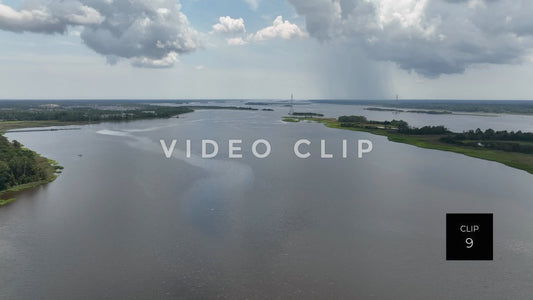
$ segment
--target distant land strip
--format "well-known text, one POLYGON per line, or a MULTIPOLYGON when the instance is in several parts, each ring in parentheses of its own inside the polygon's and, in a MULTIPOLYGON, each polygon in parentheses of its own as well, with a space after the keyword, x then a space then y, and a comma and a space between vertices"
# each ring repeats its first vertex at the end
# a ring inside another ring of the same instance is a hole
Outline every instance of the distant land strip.
POLYGON ((331 118, 288 116, 283 118, 284 121, 293 123, 303 121, 308 121, 321 123, 331 128, 366 132, 387 137, 389 141, 407 144, 423 148, 454 152, 481 159, 498 162, 517 169, 533 174, 533 133, 499 131, 497 132, 491 129, 484 131, 478 129, 460 133, 451 132, 443 126, 425 126, 421 128, 410 127, 405 121, 369 121, 363 116, 342 116, 336 119, 331 118))
MULTIPOLYGON (((430 99, 426 100, 406 100, 318 100, 311 100, 311 102, 318 103, 342 105, 353 105, 376 106, 385 107, 381 110, 403 112, 403 109, 410 109, 425 110, 425 113, 431 113, 435 114, 455 112, 472 113, 505 114, 533 115, 533 101, 529 100, 434 100, 430 99)), ((417 111, 408 111, 414 113, 417 111)), ((380 110, 374 108, 373 110, 380 110)))

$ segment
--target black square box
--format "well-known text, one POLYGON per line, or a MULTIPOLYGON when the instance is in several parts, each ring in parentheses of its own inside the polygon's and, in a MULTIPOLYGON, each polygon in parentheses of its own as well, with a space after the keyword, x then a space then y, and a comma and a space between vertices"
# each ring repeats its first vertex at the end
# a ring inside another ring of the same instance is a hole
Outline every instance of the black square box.
POLYGON ((446 260, 493 260, 493 214, 446 214, 446 260))

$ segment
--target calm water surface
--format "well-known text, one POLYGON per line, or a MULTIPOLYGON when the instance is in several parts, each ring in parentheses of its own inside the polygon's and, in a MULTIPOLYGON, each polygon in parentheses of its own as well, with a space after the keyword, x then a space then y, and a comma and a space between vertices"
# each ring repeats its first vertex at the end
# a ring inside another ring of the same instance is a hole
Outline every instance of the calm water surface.
MULTIPOLYGON (((199 111, 174 119, 88 125, 77 131, 11 133, 7 135, 65 166, 64 172, 55 182, 35 190, 22 193, 14 203, 0 209, 0 299, 191 298, 420 298, 529 298, 533 292, 533 175, 498 164, 452 153, 430 150, 389 142, 385 138, 357 132, 329 129, 320 124, 280 122, 286 108, 274 107, 275 112, 223 111, 199 111), (451 262, 445 260, 445 214, 452 212, 494 212, 494 262, 451 262), (267 159, 256 159, 250 153, 250 144, 260 137, 272 143, 272 154, 267 159), (201 139, 212 139, 220 142, 220 155, 215 159, 199 159, 201 139), (312 158, 296 159, 291 146, 300 138, 310 139, 312 158), (243 159, 227 159, 227 139, 243 139, 243 159), (362 159, 356 159, 356 139, 370 139, 374 144, 374 151, 362 159), (160 139, 179 139, 174 158, 166 159, 159 143, 160 139), (337 155, 332 159, 319 159, 321 138, 328 141, 328 150, 337 155), (342 139, 350 140, 350 157, 344 160, 340 155, 342 139), (184 158, 185 139, 192 139, 193 158, 184 158)), ((415 125, 446 125, 455 130, 490 127, 497 129, 525 129, 533 124, 530 117, 512 116, 491 117, 434 115, 401 114, 401 118, 415 125)), ((320 112, 333 116, 357 113, 362 107, 314 104, 296 109, 320 112)), ((391 113, 363 111, 371 119, 390 119, 391 113)))

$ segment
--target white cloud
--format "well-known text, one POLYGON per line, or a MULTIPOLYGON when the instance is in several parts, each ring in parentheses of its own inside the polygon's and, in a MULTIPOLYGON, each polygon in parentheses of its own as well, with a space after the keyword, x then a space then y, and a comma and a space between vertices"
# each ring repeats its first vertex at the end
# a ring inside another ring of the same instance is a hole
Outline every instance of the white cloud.
POLYGON ((29 5, 25 8, 17 11, 9 6, 0 3, 0 29, 15 32, 22 32, 27 31, 49 33, 65 33, 68 25, 94 25, 102 23, 105 18, 96 10, 77 1, 65 1, 63 7, 55 2, 48 6, 41 4, 37 4, 29 5))
POLYGON ((65 1, 61 2, 52 4, 52 9, 56 17, 62 18, 70 24, 68 25, 84 25, 101 24, 105 19, 105 17, 92 7, 83 4, 77 1, 65 1))
POLYGON ((227 39, 228 46, 229 45, 234 46, 238 46, 247 44, 247 43, 243 38, 239 37, 235 38, 231 38, 227 39))
POLYGON ((220 22, 212 26, 215 33, 230 35, 230 38, 226 39, 227 44, 233 46, 238 46, 247 44, 250 42, 258 42, 276 38, 280 38, 286 40, 295 38, 308 37, 307 33, 299 28, 296 24, 293 24, 279 16, 274 20, 272 26, 261 29, 255 33, 250 34, 246 36, 244 35, 246 31, 243 18, 235 19, 228 16, 218 18, 220 22))
POLYGON ((258 9, 259 4, 260 0, 244 0, 244 2, 245 2, 249 5, 251 9, 255 11, 256 10, 258 9))
POLYGON ((473 64, 483 63, 502 64, 510 64, 524 61, 526 54, 533 49, 533 2, 529 0, 443 0, 439 1, 415 0, 289 0, 299 15, 305 16, 307 30, 311 36, 323 41, 334 39, 348 40, 364 50, 369 57, 378 60, 395 62, 400 68, 431 77, 443 74, 460 73, 473 64))
POLYGON ((286 20, 284 22, 283 17, 279 16, 273 21, 273 25, 262 29, 257 32, 248 38, 255 41, 262 41, 275 38, 289 39, 307 37, 307 32, 303 31, 295 24, 293 24, 286 20))
POLYGON ((169 52, 165 57, 158 59, 151 58, 145 57, 136 57, 131 59, 131 61, 132 65, 136 67, 151 68, 167 68, 171 67, 175 64, 174 63, 178 62, 178 54, 175 52, 169 52))
POLYGON ((105 56, 109 63, 116 63, 119 58, 129 59, 134 66, 143 67, 169 67, 178 61, 178 55, 192 52, 200 47, 197 33, 189 24, 187 17, 182 13, 180 3, 174 0, 145 1, 141 0, 118 1, 102 0, 54 0, 50 1, 40 0, 36 0, 24 3, 19 11, 0 3, 0 30, 6 30, 15 32, 66 33, 69 26, 77 26, 76 30, 81 30, 80 36, 86 45, 96 52, 105 56))
POLYGON ((219 23, 216 24, 212 26, 214 31, 217 33, 226 34, 231 34, 242 33, 246 32, 246 31, 243 18, 235 19, 234 19, 228 16, 224 16, 219 18, 219 23))

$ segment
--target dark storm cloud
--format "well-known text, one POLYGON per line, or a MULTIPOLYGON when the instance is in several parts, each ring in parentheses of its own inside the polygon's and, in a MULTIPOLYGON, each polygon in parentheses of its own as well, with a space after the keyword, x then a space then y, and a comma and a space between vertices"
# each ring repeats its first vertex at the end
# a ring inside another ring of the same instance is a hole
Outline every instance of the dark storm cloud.
POLYGON ((289 0, 299 14, 305 16, 307 29, 310 35, 322 41, 333 39, 347 39, 357 43, 372 59, 395 62, 402 69, 416 72, 429 77, 433 77, 443 74, 461 73, 471 65, 484 63, 499 64, 521 63, 533 47, 533 2, 525 0, 443 0, 439 1, 415 0, 289 0))
POLYGON ((129 58, 134 66, 143 67, 171 67, 178 59, 178 55, 192 52, 199 47, 198 43, 197 32, 190 26, 186 16, 181 12, 181 7, 177 1, 167 0, 143 1, 139 0, 97 0, 67 1, 55 0, 50 2, 25 2, 19 10, 0 4, 0 29, 16 32, 61 33, 67 32, 68 26, 83 26, 81 37, 86 45, 95 51, 107 57, 109 62, 115 62, 120 58, 129 58))

